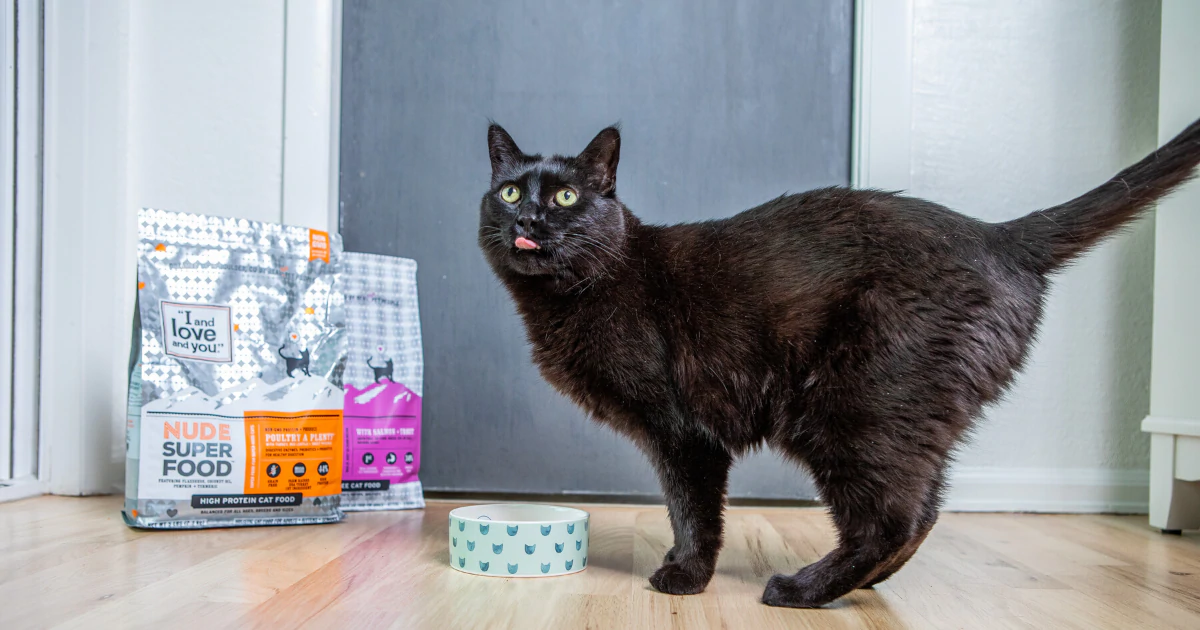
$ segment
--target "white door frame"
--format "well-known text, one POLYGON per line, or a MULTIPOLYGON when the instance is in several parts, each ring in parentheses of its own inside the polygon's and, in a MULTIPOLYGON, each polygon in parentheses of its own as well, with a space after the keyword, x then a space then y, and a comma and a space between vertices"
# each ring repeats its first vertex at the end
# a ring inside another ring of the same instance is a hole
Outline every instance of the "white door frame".
POLYGON ((907 190, 911 184, 912 76, 912 50, 913 0, 857 0, 855 7, 854 80, 851 167, 851 185, 856 188, 869 188, 893 191, 907 190))
POLYGON ((49 2, 45 8, 43 207, 42 263, 41 408, 42 439, 46 454, 47 492, 78 495, 112 492, 120 472, 113 460, 119 445, 112 419, 123 405, 118 405, 127 355, 131 300, 124 297, 134 282, 132 216, 125 209, 128 72, 129 0, 111 0, 101 9, 87 3, 49 2))
POLYGON ((332 232, 340 232, 339 198, 340 113, 342 1, 338 0, 287 0, 285 7, 285 63, 282 221, 287 224, 316 227, 332 232))

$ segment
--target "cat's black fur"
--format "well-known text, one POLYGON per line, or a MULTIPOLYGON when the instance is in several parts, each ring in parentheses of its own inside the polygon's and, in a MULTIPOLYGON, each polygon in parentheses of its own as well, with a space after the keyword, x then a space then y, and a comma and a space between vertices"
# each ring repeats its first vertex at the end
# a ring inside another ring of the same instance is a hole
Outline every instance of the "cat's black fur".
POLYGON ((663 487, 676 543, 649 581, 659 591, 677 594, 700 593, 711 579, 722 540, 722 513, 730 465, 747 452, 768 444, 810 470, 840 534, 837 548, 794 575, 772 577, 762 598, 769 605, 815 607, 888 578, 910 558, 937 520, 950 455, 985 405, 1000 397, 1024 362, 1038 326, 1050 276, 1077 256, 1135 219, 1144 209, 1190 177, 1200 158, 1200 121, 1158 151, 1078 199, 1001 224, 983 223, 936 204, 887 192, 830 188, 781 197, 727 219, 669 226, 643 224, 616 198, 615 187, 620 138, 616 128, 605 129, 576 157, 525 155, 499 125, 487 131, 493 178, 481 204, 479 243, 492 268, 510 292, 527 329, 534 360, 547 380, 601 422, 630 437, 650 457, 663 487), (553 196, 566 186, 580 195, 573 207, 558 207, 553 196), (523 193, 514 205, 501 200, 499 191, 511 182, 523 193), (538 250, 515 248, 519 236, 536 242, 538 250))

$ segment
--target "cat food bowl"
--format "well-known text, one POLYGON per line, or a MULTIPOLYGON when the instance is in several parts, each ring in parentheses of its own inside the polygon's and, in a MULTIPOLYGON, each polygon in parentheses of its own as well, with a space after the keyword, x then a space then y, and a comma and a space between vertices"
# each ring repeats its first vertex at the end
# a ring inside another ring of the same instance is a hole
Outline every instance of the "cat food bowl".
POLYGON ((451 568, 465 573, 498 577, 544 577, 565 575, 579 572, 587 567, 589 514, 579 509, 537 504, 494 504, 456 508, 449 513, 449 547, 451 568))

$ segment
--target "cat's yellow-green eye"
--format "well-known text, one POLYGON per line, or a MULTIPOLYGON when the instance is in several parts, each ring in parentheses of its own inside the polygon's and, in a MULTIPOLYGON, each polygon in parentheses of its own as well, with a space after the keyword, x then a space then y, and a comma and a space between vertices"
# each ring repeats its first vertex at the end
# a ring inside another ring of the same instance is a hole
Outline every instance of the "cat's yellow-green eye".
POLYGON ((568 207, 573 205, 577 202, 578 196, 576 192, 570 189, 562 189, 555 194, 555 203, 561 207, 568 207))
POLYGON ((516 203, 521 197, 521 191, 516 185, 508 184, 501 189, 500 197, 507 203, 516 203))

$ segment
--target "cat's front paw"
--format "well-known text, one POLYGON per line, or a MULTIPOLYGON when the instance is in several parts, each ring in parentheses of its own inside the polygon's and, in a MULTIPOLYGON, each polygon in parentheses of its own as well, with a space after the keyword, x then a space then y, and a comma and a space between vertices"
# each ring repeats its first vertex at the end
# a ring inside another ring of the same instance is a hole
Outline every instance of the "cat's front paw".
POLYGON ((649 579, 651 585, 660 592, 677 595, 688 595, 702 592, 713 575, 710 571, 703 571, 693 568, 689 569, 682 564, 669 562, 661 566, 649 579))

